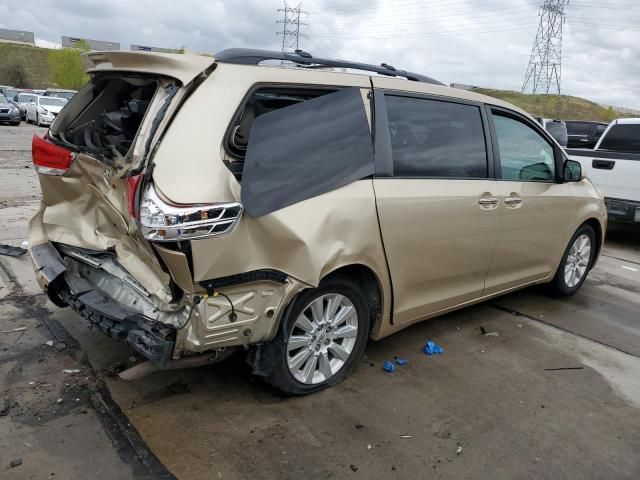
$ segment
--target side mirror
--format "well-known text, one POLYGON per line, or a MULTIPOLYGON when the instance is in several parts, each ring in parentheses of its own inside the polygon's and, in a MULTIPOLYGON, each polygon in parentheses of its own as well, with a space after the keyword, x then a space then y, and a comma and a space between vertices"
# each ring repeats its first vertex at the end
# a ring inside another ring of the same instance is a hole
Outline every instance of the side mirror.
POLYGON ((564 180, 568 182, 576 182, 580 181, 586 177, 583 174, 582 168, 580 163, 576 161, 567 159, 564 163, 563 176, 564 180))

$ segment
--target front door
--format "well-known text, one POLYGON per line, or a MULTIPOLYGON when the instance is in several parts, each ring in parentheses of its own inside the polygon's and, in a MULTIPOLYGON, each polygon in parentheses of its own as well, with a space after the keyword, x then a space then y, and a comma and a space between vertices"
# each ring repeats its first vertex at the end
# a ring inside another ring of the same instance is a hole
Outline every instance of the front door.
MULTIPOLYGON (((498 186, 492 175, 486 118, 480 104, 386 91, 384 95, 393 170, 389 176, 373 178, 382 237, 392 280, 394 299, 394 324, 410 323, 442 310, 479 298, 484 290, 484 283, 497 239, 498 221, 498 186)), ((382 92, 376 93, 376 115, 380 115, 378 99, 382 92)), ((376 141, 388 132, 376 130, 376 141)))
POLYGON ((559 259, 566 246, 569 224, 576 206, 568 184, 557 182, 555 156, 561 154, 548 138, 540 132, 534 124, 524 117, 501 110, 493 110, 492 115, 497 153, 496 173, 499 186, 500 231, 493 261, 486 280, 486 295, 492 294, 538 280, 544 279, 554 274, 559 259))

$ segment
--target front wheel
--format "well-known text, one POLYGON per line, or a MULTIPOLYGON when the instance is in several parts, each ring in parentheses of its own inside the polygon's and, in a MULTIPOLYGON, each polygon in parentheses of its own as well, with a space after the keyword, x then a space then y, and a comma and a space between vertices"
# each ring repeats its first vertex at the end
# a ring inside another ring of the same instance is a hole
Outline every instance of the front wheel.
POLYGON ((265 347, 263 352, 269 362, 273 367, 267 378, 268 382, 285 394, 300 395, 311 393, 336 384, 353 372, 363 356, 369 333, 369 314, 366 300, 360 290, 351 280, 345 277, 336 277, 328 280, 315 289, 304 291, 295 300, 274 341, 265 347))
POLYGON ((594 230, 591 226, 584 224, 574 234, 564 254, 551 285, 553 293, 560 295, 567 296, 573 295, 580 287, 584 281, 593 263, 595 257, 596 247, 596 235, 594 230))

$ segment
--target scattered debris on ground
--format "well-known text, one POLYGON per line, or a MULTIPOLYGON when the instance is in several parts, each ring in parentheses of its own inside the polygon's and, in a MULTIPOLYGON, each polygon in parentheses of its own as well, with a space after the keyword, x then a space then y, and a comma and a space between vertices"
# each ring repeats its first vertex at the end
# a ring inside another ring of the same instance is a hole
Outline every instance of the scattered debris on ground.
POLYGON ((397 365, 402 366, 406 365, 408 364, 408 360, 403 358, 397 357, 395 357, 395 361, 397 365))
POLYGON ((10 409, 10 402, 8 398, 6 398, 0 402, 0 417, 5 416, 7 415, 10 409))
POLYGON ((572 370, 582 370, 585 368, 581 366, 579 367, 564 367, 550 368, 546 368, 543 370, 548 371, 553 371, 572 370))
POLYGON ((78 373, 81 371, 78 369, 63 369, 62 372, 66 374, 73 374, 78 373))
POLYGON ((12 329, 7 330, 3 330, 2 333, 6 333, 4 334, 11 333, 20 332, 25 331, 27 327, 23 327, 25 326, 21 327, 17 327, 12 329))
POLYGON ((11 256, 16 257, 24 254, 28 251, 26 249, 19 247, 9 246, 11 245, 0 244, 0 255, 11 256))
POLYGON ((462 453, 462 447, 460 446, 458 446, 456 450, 456 454, 459 455, 463 454, 462 453))
POLYGON ((487 331, 483 326, 479 326, 480 331, 483 336, 490 337, 498 337, 499 335, 500 334, 496 331, 488 332, 487 331))
POLYGON ((436 344, 435 342, 431 341, 427 341, 423 349, 423 352, 428 355, 438 355, 443 353, 444 352, 443 348, 436 344))
POLYGON ((388 361, 385 361, 383 365, 383 370, 388 373, 393 373, 395 370, 395 366, 392 362, 388 361))
POLYGON ((183 394, 190 393, 190 385, 180 380, 167 385, 166 389, 171 393, 174 394, 183 394))
POLYGON ((17 459, 12 460, 9 465, 9 468, 13 468, 22 465, 22 460, 21 458, 17 458, 17 459))

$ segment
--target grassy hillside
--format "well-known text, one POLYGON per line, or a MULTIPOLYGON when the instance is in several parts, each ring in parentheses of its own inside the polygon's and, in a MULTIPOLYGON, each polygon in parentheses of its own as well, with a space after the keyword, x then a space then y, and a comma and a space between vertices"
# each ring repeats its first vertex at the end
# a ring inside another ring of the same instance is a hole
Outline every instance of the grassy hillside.
POLYGON ((19 62, 24 65, 28 81, 28 85, 32 88, 40 88, 55 87, 47 61, 49 49, 34 47, 25 45, 6 43, 0 43, 0 84, 13 85, 6 77, 5 68, 15 62, 19 62))
POLYGON ((538 94, 524 94, 514 91, 483 89, 473 90, 476 92, 504 100, 513 104, 533 115, 539 115, 548 118, 567 120, 577 119, 609 122, 621 115, 610 107, 606 108, 600 105, 578 97, 538 94))

